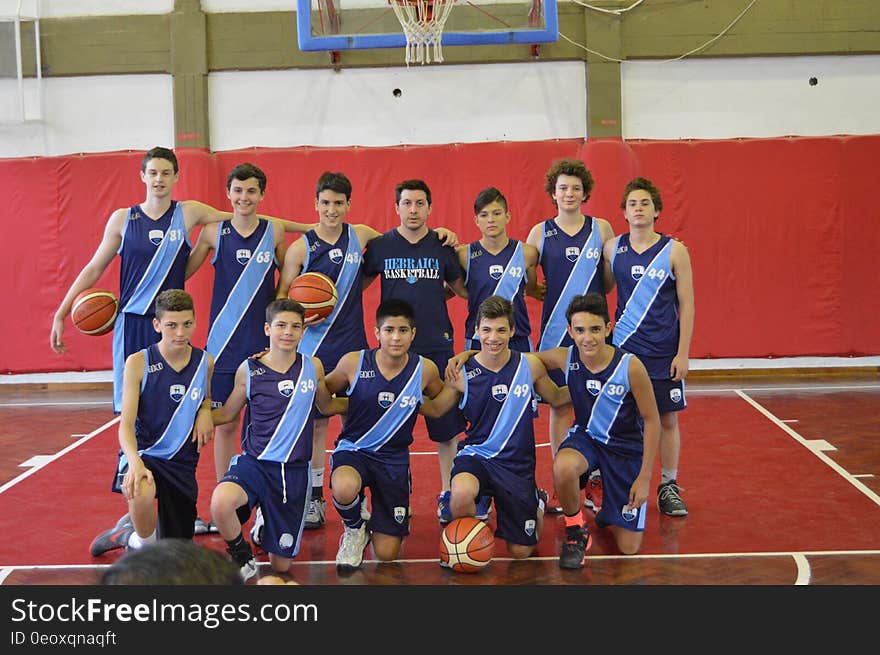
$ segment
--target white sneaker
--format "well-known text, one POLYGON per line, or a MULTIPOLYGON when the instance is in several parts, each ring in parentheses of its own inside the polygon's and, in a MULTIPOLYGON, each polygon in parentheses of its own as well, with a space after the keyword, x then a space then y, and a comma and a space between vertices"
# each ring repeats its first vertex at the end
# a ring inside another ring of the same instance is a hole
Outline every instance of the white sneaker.
POLYGON ((240 571, 241 576, 244 581, 248 580, 256 575, 258 570, 256 565, 255 559, 252 558, 245 563, 245 564, 241 566, 240 571))
POLYGON ((363 560, 363 553, 369 541, 370 536, 368 532, 366 523, 362 523, 360 527, 356 529, 344 526, 343 534, 341 535, 339 548, 336 558, 336 565, 338 569, 347 570, 354 570, 360 567, 363 560))
POLYGON ((364 522, 368 522, 371 517, 371 513, 368 506, 368 500, 365 496, 362 500, 360 510, 360 516, 364 522))
POLYGON ((254 524, 250 532, 251 539, 253 544, 258 546, 262 546, 262 541, 264 525, 264 519, 259 505, 256 509, 254 524))
POLYGON ((325 508, 326 502, 323 498, 315 499, 314 498, 309 500, 304 528, 307 529, 316 529, 321 527, 325 521, 325 508))

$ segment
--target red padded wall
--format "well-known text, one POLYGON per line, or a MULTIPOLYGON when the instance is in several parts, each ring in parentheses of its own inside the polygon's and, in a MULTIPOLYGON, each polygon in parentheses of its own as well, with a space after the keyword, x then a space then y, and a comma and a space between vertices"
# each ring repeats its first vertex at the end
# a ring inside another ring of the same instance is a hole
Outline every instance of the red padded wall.
MULTIPOLYGON (((479 238, 472 216, 472 198, 487 185, 498 186, 508 197, 513 215, 510 235, 524 239, 533 224, 555 213, 543 189, 545 169, 558 157, 583 157, 596 179, 596 188, 585 210, 609 220, 617 234, 627 229, 619 207, 623 185, 634 175, 648 176, 660 186, 665 204, 657 228, 681 238, 690 251, 695 274, 696 322, 692 358, 878 354, 880 347, 878 276, 873 258, 880 249, 875 203, 867 202, 880 152, 880 136, 709 141, 641 142, 562 140, 525 143, 493 143, 389 147, 256 149, 219 153, 179 150, 181 173, 174 197, 199 200, 226 209, 225 175, 234 164, 249 160, 263 168, 270 179, 262 212, 301 221, 314 221, 314 183, 323 170, 345 171, 354 185, 350 220, 385 230, 397 224, 393 208, 393 186, 400 179, 419 177, 428 181, 434 195, 430 225, 454 228, 463 242, 479 238)), ((2 373, 109 369, 111 336, 85 337, 67 323, 65 338, 69 352, 61 357, 50 351, 48 339, 52 315, 66 290, 99 243, 107 217, 114 209, 143 201, 144 189, 139 177, 141 151, 59 157, 0 160, 0 180, 9 192, 2 213, 4 256, 0 260, 3 287, 0 306, 3 317, 0 363, 2 373)), ((207 264, 186 285, 196 300, 199 325, 194 342, 204 344, 212 274, 207 264)), ((114 260, 99 285, 118 291, 118 260, 114 260)), ((454 298, 449 304, 456 327, 463 324, 464 301, 454 298)), ((365 296, 369 327, 377 299, 377 283, 365 296)), ((529 300, 533 323, 537 327, 539 303, 529 300)))

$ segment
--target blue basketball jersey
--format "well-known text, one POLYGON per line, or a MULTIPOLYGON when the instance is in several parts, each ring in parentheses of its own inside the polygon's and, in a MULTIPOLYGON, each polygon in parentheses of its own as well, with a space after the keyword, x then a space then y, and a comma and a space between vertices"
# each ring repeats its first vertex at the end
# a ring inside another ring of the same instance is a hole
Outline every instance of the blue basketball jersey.
POLYGON ((463 276, 454 249, 442 245, 435 232, 431 231, 415 245, 406 240, 395 228, 370 242, 365 253, 364 273, 368 276, 379 275, 381 280, 381 296, 383 300, 393 298, 404 300, 414 307, 417 331, 410 350, 420 354, 451 350, 453 346, 453 328, 448 314, 444 282, 451 282, 463 276))
POLYGON ((191 250, 183 216, 182 205, 174 200, 168 210, 158 220, 153 220, 144 213, 138 204, 127 209, 120 247, 117 252, 121 257, 119 310, 114 326, 112 344, 114 412, 121 412, 124 363, 129 355, 159 341, 159 336, 152 328, 151 320, 154 315, 155 298, 162 290, 184 288, 186 262, 191 250))
POLYGON ((533 426, 535 398, 530 367, 526 355, 512 350, 510 359, 497 373, 482 367, 474 357, 465 362, 465 391, 460 406, 468 422, 465 439, 458 456, 474 455, 504 463, 508 467, 522 471, 524 475, 534 475, 535 463, 535 442, 533 426))
POLYGON ((242 236, 229 221, 222 222, 218 229, 213 259, 214 281, 210 314, 210 326, 206 348, 215 360, 215 372, 234 372, 244 359, 268 347, 268 339, 264 330, 266 306, 275 298, 275 273, 278 264, 275 254, 274 238, 271 222, 261 218, 256 229, 247 237, 242 236))
POLYGON ((583 227, 575 235, 570 236, 558 226, 554 218, 544 221, 539 253, 539 262, 545 279, 546 289, 542 307, 541 334, 537 351, 572 344, 567 332, 566 310, 573 296, 594 292, 604 295, 602 275, 602 239, 596 219, 586 215, 583 227))
POLYGON ((670 261, 670 255, 673 242, 669 236, 661 236, 658 242, 639 255, 630 245, 629 234, 618 236, 612 260, 612 269, 616 281, 617 291, 616 323, 613 336, 613 344, 638 355, 660 358, 674 356, 678 350, 679 330, 677 292, 670 261))
POLYGON ((317 381, 313 359, 309 356, 297 354, 296 360, 286 372, 277 372, 254 358, 247 359, 248 374, 246 395, 247 403, 242 430, 242 450, 258 459, 284 463, 310 462, 312 453, 313 433, 312 418, 317 381))
POLYGON ((483 248, 479 241, 469 244, 465 282, 468 293, 468 313, 465 324, 466 338, 476 338, 476 318, 480 304, 487 298, 493 295, 500 295, 513 303, 515 317, 515 336, 528 338, 531 332, 530 324, 525 301, 526 271, 522 242, 511 239, 507 245, 495 256, 483 248))
POLYGON ((138 204, 128 209, 122 235, 122 241, 117 253, 121 258, 120 281, 120 312, 153 316, 155 297, 165 289, 184 289, 186 263, 192 247, 186 231, 181 203, 172 200, 170 208, 158 219, 154 221, 144 213, 138 204))
POLYGON ((376 361, 377 349, 361 350, 357 376, 347 391, 349 405, 336 446, 336 451, 345 450, 379 451, 386 452, 406 449, 413 440, 412 432, 417 416, 422 397, 423 359, 411 353, 405 366, 393 379, 385 379, 376 361))
POLYGON ((362 292, 363 284, 362 261, 362 249, 353 226, 344 223, 342 233, 335 243, 328 243, 319 238, 315 231, 311 230, 304 234, 307 250, 302 272, 319 272, 329 277, 335 284, 338 296, 337 303, 332 313, 322 323, 306 328, 299 348, 300 352, 319 357, 327 373, 335 367, 342 355, 352 351, 366 348, 368 344, 364 326, 362 292))
POLYGON ((597 373, 593 373, 581 362, 577 348, 570 345, 566 379, 575 412, 575 429, 585 430, 591 438, 602 443, 612 451, 629 456, 641 456, 643 449, 643 433, 644 423, 630 388, 628 371, 631 355, 617 348, 608 367, 597 373))
POLYGON ((145 361, 144 375, 141 383, 137 417, 135 423, 135 433, 139 452, 159 459, 170 460, 195 467, 199 456, 197 445, 191 438, 196 414, 206 394, 208 378, 208 358, 206 352, 192 346, 189 363, 178 372, 167 363, 159 351, 158 345, 154 344, 143 350, 145 361))

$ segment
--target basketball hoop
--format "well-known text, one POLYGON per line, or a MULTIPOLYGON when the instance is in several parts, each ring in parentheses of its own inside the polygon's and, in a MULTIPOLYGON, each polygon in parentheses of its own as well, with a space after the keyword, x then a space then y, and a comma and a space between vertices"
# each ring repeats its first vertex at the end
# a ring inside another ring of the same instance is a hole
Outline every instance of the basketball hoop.
POLYGON ((433 49, 433 61, 442 62, 442 35, 445 24, 456 0, 388 0, 403 29, 406 40, 405 59, 407 66, 412 62, 417 62, 422 64, 431 62, 433 49))

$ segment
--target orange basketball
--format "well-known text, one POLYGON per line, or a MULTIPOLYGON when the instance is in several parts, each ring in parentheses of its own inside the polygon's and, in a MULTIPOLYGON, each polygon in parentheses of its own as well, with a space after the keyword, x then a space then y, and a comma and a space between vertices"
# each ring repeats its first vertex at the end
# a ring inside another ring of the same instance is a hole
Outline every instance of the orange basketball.
POLYGON ((338 298, 335 285, 330 278, 320 272, 306 272, 295 278, 292 283, 288 294, 291 299, 297 301, 304 307, 306 320, 316 316, 324 319, 331 314, 336 304, 338 298))
POLYGON ((491 561, 494 550, 494 536, 490 527, 485 523, 473 517, 461 517, 450 522, 442 531, 440 545, 440 553, 441 565, 463 573, 474 573, 480 571, 491 561))
POLYGON ((79 294, 74 300, 71 310, 71 318, 75 327, 84 334, 95 336, 106 334, 113 329, 118 309, 118 298, 110 291, 98 288, 88 288, 79 294))

